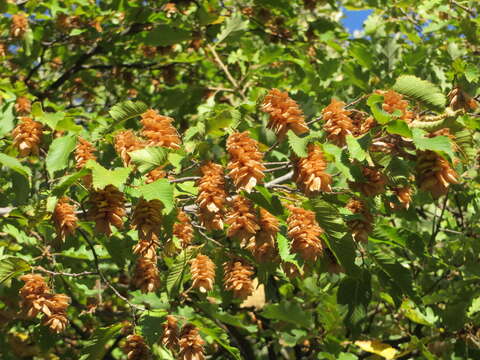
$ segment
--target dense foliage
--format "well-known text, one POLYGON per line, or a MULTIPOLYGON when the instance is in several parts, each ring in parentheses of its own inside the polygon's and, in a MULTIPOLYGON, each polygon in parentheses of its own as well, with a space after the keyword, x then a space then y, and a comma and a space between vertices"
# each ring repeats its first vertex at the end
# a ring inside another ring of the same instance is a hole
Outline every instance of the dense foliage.
POLYGON ((0 164, 0 359, 342 359, 480 359, 480 251, 478 147, 480 76, 480 5, 476 0, 248 0, 104 1, 82 0, 0 0, 0 164), (350 34, 341 23, 343 10, 372 9, 361 31, 350 34))

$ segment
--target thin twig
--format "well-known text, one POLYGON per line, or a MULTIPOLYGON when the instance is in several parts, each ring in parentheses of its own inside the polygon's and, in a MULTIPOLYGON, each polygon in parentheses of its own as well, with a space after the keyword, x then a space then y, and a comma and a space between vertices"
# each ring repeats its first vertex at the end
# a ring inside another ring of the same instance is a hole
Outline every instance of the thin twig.
POLYGON ((284 175, 272 180, 272 181, 265 183, 265 187, 267 188, 272 187, 272 185, 280 184, 281 183, 285 181, 290 180, 293 176, 294 171, 290 171, 284 175))
POLYGON ((246 98, 241 88, 240 88, 238 83, 232 75, 227 67, 222 61, 215 49, 214 47, 209 44, 208 43, 207 47, 213 55, 215 61, 218 65, 223 71, 227 77, 227 78, 234 87, 234 88, 238 90, 239 93, 243 100, 246 100, 246 98))
POLYGON ((94 275, 98 275, 100 274, 96 271, 92 272, 93 271, 86 271, 78 273, 73 273, 61 272, 51 271, 46 269, 41 266, 36 266, 32 268, 36 271, 47 273, 47 274, 55 276, 78 277, 94 275))

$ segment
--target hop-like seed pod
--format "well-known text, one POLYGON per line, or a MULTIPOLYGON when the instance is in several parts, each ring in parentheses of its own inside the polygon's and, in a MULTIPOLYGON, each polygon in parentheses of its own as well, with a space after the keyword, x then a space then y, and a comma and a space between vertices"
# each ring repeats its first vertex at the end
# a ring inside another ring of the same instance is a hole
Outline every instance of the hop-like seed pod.
POLYGON ((22 115, 26 115, 30 113, 31 111, 31 103, 29 99, 23 96, 19 96, 16 100, 15 106, 15 110, 17 114, 22 115))
POLYGON ((157 146, 161 146, 173 149, 179 149, 181 142, 177 130, 172 125, 173 119, 169 117, 160 115, 155 110, 151 109, 142 114, 142 123, 143 126, 142 135, 149 139, 149 145, 157 146))
POLYGON ((264 112, 268 113, 270 117, 269 120, 268 127, 274 131, 281 140, 285 135, 291 129, 295 134, 300 135, 309 132, 303 113, 298 104, 294 100, 290 98, 287 92, 283 92, 274 88, 266 95, 261 108, 264 112))
POLYGON ((184 211, 179 211, 177 218, 178 222, 174 224, 173 229, 173 235, 180 239, 182 248, 188 247, 192 242, 194 234, 194 230, 189 217, 184 211))
POLYGON ((39 123, 33 120, 29 117, 21 117, 19 124, 15 128, 12 133, 13 139, 13 145, 18 149, 20 157, 24 157, 31 154, 38 155, 39 153, 39 146, 41 141, 42 131, 42 124, 39 123))
POLYGON ((327 163, 319 146, 313 144, 309 144, 307 157, 297 159, 294 163, 294 179, 299 189, 307 195, 311 195, 320 192, 318 191, 330 192, 332 179, 331 175, 325 172, 327 165, 327 163))
POLYGON ((258 184, 263 181, 265 168, 262 163, 263 155, 258 149, 258 142, 251 138, 250 137, 248 131, 240 133, 234 133, 230 135, 227 141, 227 151, 229 152, 230 160, 228 164, 229 174, 238 190, 245 190, 249 192, 258 184))
POLYGON ((55 294, 47 297, 47 299, 44 304, 44 316, 42 320, 42 324, 49 327, 52 332, 59 333, 64 331, 68 324, 68 319, 66 315, 66 310, 70 303, 70 299, 67 295, 63 294, 55 294))
POLYGON ((144 145, 140 139, 136 137, 132 130, 123 130, 118 133, 115 137, 115 149, 121 158, 125 167, 129 166, 131 159, 128 153, 142 148, 144 145))
POLYGON ((376 126, 378 124, 372 116, 366 116, 366 114, 360 111, 352 110, 350 116, 351 120, 352 118, 353 130, 352 134, 357 137, 362 135, 366 133, 376 126))
POLYGON ((95 230, 100 233, 105 233, 108 237, 111 233, 111 227, 112 225, 119 229, 123 227, 123 218, 126 214, 125 205, 125 199, 123 193, 119 191, 114 185, 108 185, 102 190, 96 190, 91 193, 89 201, 90 205, 89 214, 89 218, 95 222, 95 230))
POLYGON ((163 328, 163 334, 161 338, 161 344, 168 349, 173 350, 178 347, 179 337, 178 339, 179 334, 179 330, 176 317, 167 314, 166 321, 162 326, 163 328))
POLYGON ((62 241, 65 241, 66 235, 73 234, 78 225, 77 223, 78 219, 75 213, 75 207, 69 203, 69 199, 66 197, 61 197, 58 201, 54 209, 52 218, 53 220, 58 238, 62 241))
POLYGON ((227 233, 227 236, 239 240, 242 246, 245 246, 253 240, 256 233, 260 228, 258 224, 258 218, 251 201, 240 195, 237 195, 233 197, 231 210, 226 221, 229 226, 227 233))
POLYGON ((366 243, 368 240, 368 234, 372 232, 373 226, 373 216, 372 216, 364 202, 358 199, 353 198, 348 201, 346 208, 354 214, 360 217, 353 220, 347 221, 347 225, 352 232, 353 239, 358 242, 362 242, 366 243))
POLYGON ((50 289, 42 276, 37 274, 28 274, 20 277, 20 280, 24 281, 25 285, 20 289, 19 293, 22 300, 21 302, 21 306, 27 313, 27 317, 35 317, 38 313, 42 311, 46 297, 50 293, 50 289))
POLYGON ((419 153, 416 168, 418 185, 420 189, 431 192, 433 197, 437 198, 443 195, 447 194, 449 185, 452 184, 457 184, 459 181, 459 176, 451 166, 448 161, 433 151, 425 151, 419 153))
POLYGON ((140 289, 142 293, 147 293, 156 291, 159 288, 160 284, 159 272, 157 264, 158 259, 156 253, 151 251, 144 255, 140 255, 137 261, 132 280, 132 284, 135 288, 140 289))
POLYGON ((21 304, 22 308, 27 312, 27 316, 34 317, 39 313, 43 313, 42 324, 49 327, 54 332, 58 333, 64 331, 68 324, 68 320, 66 316, 66 310, 70 302, 70 298, 63 294, 52 294, 50 289, 43 278, 43 277, 37 274, 27 274, 19 278, 26 283, 20 290, 19 293, 22 299, 21 304))
POLYGON ((151 358, 150 350, 144 339, 139 335, 134 334, 127 336, 126 340, 123 346, 123 351, 127 356, 127 360, 147 360, 151 358))
POLYGON ((473 111, 477 109, 478 107, 478 102, 460 88, 460 87, 456 86, 449 92, 448 96, 450 103, 450 107, 454 110, 464 109, 466 111, 473 111))
POLYGON ((263 263, 276 260, 277 255, 276 240, 279 229, 279 223, 278 219, 266 210, 261 207, 259 214, 259 223, 260 229, 256 234, 254 240, 249 243, 246 248, 249 250, 258 262, 263 263))
POLYGON ((201 224, 207 228, 207 230, 219 230, 223 229, 224 211, 226 199, 225 182, 224 174, 222 166, 209 161, 200 168, 202 175, 197 184, 198 188, 198 196, 196 202, 199 209, 199 219, 201 224))
POLYGON ((180 336, 179 343, 180 349, 178 359, 183 360, 205 360, 204 350, 203 346, 205 342, 201 337, 198 330, 193 324, 187 324, 183 326, 180 336))
POLYGON ((325 121, 323 128, 327 133, 327 139, 338 146, 343 147, 346 143, 346 136, 353 133, 355 129, 351 118, 350 117, 351 112, 344 109, 346 103, 333 99, 332 99, 330 104, 322 111, 323 120, 325 121))
POLYGON ((1 42, 0 43, 0 57, 5 57, 7 54, 7 47, 5 43, 1 42))
POLYGON ((10 33, 11 37, 16 38, 22 38, 28 29, 28 20, 25 14, 20 13, 18 14, 14 14, 11 19, 12 19, 10 30, 10 33))
POLYGON ((161 168, 163 167, 159 167, 157 168, 152 170, 148 173, 146 174, 146 178, 145 180, 146 184, 152 183, 153 182, 159 179, 164 178, 165 178, 166 174, 166 172, 161 168))
POLYGON ((243 260, 238 259, 236 260, 229 261, 224 264, 224 285, 227 291, 233 291, 233 296, 240 299, 244 299, 252 294, 254 289, 253 284, 252 277, 254 273, 253 267, 248 264, 243 260))
POLYGON ((323 229, 317 223, 314 212, 290 205, 288 208, 290 212, 290 216, 287 218, 288 232, 288 237, 292 240, 291 247, 292 251, 299 254, 305 261, 314 261, 322 255, 324 246, 320 237, 323 233, 323 229))
POLYGON ((412 197, 412 188, 409 186, 405 186, 401 187, 398 187, 392 190, 395 192, 395 193, 400 203, 404 208, 408 209, 410 205, 412 197))
POLYGON ((384 91, 378 90, 375 92, 384 96, 384 102, 382 106, 383 110, 388 113, 392 113, 396 110, 398 110, 403 114, 399 117, 404 120, 408 123, 413 119, 413 112, 408 110, 409 105, 408 101, 404 100, 402 95, 392 90, 384 91))
POLYGON ((215 265, 211 259, 207 255, 198 254, 195 258, 191 260, 191 265, 192 287, 200 290, 200 292, 204 293, 213 289, 213 285, 215 280, 215 265))
POLYGON ((138 230, 139 243, 134 248, 134 253, 144 256, 151 257, 156 253, 156 249, 159 243, 159 234, 161 229, 162 219, 162 213, 163 205, 160 200, 154 200, 146 201, 145 199, 141 198, 135 208, 132 217, 132 227, 138 230))
MULTIPOLYGON (((79 136, 77 145, 75 150, 75 154, 76 168, 81 170, 85 165, 87 161, 92 160, 96 161, 97 159, 94 153, 96 150, 94 146, 88 141, 80 137, 79 136)), ((91 174, 87 174, 89 175, 84 176, 83 180, 86 186, 90 186, 92 182, 92 178, 91 174)))
POLYGON ((367 167, 363 167, 362 172, 364 178, 363 181, 359 181, 351 184, 353 190, 362 192, 366 196, 375 196, 385 191, 385 186, 387 182, 386 176, 378 170, 374 168, 367 167))

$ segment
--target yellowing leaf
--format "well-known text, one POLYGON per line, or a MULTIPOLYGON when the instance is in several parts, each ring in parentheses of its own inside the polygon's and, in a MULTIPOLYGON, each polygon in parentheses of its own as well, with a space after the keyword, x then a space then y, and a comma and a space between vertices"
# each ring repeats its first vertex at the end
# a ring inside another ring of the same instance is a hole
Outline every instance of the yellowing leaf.
POLYGON ((398 352, 399 351, 387 344, 381 342, 377 340, 368 340, 366 341, 355 341, 355 344, 363 350, 371 353, 376 354, 384 358, 384 359, 391 360, 395 358, 398 352))

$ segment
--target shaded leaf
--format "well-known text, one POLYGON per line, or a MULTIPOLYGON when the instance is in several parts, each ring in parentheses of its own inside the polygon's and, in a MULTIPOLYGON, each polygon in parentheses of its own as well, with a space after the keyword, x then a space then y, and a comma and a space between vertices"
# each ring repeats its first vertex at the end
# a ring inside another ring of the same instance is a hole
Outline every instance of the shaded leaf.
POLYGON ((148 108, 148 106, 142 102, 138 101, 134 102, 129 100, 115 105, 108 111, 110 115, 114 120, 118 122, 126 120, 135 117, 139 116, 145 112, 148 108))
POLYGON ((120 332, 124 325, 123 323, 119 323, 108 327, 101 327, 96 329, 84 347, 82 353, 82 360, 102 360, 107 352, 108 350, 107 344, 117 336, 120 332))
POLYGON ((5 257, 0 260, 0 284, 10 279, 30 270, 30 266, 28 262, 20 258, 11 256, 9 257, 5 257))
POLYGON ((9 168, 27 178, 31 177, 31 169, 21 164, 20 161, 15 158, 12 157, 2 153, 0 153, 0 164, 9 168))

